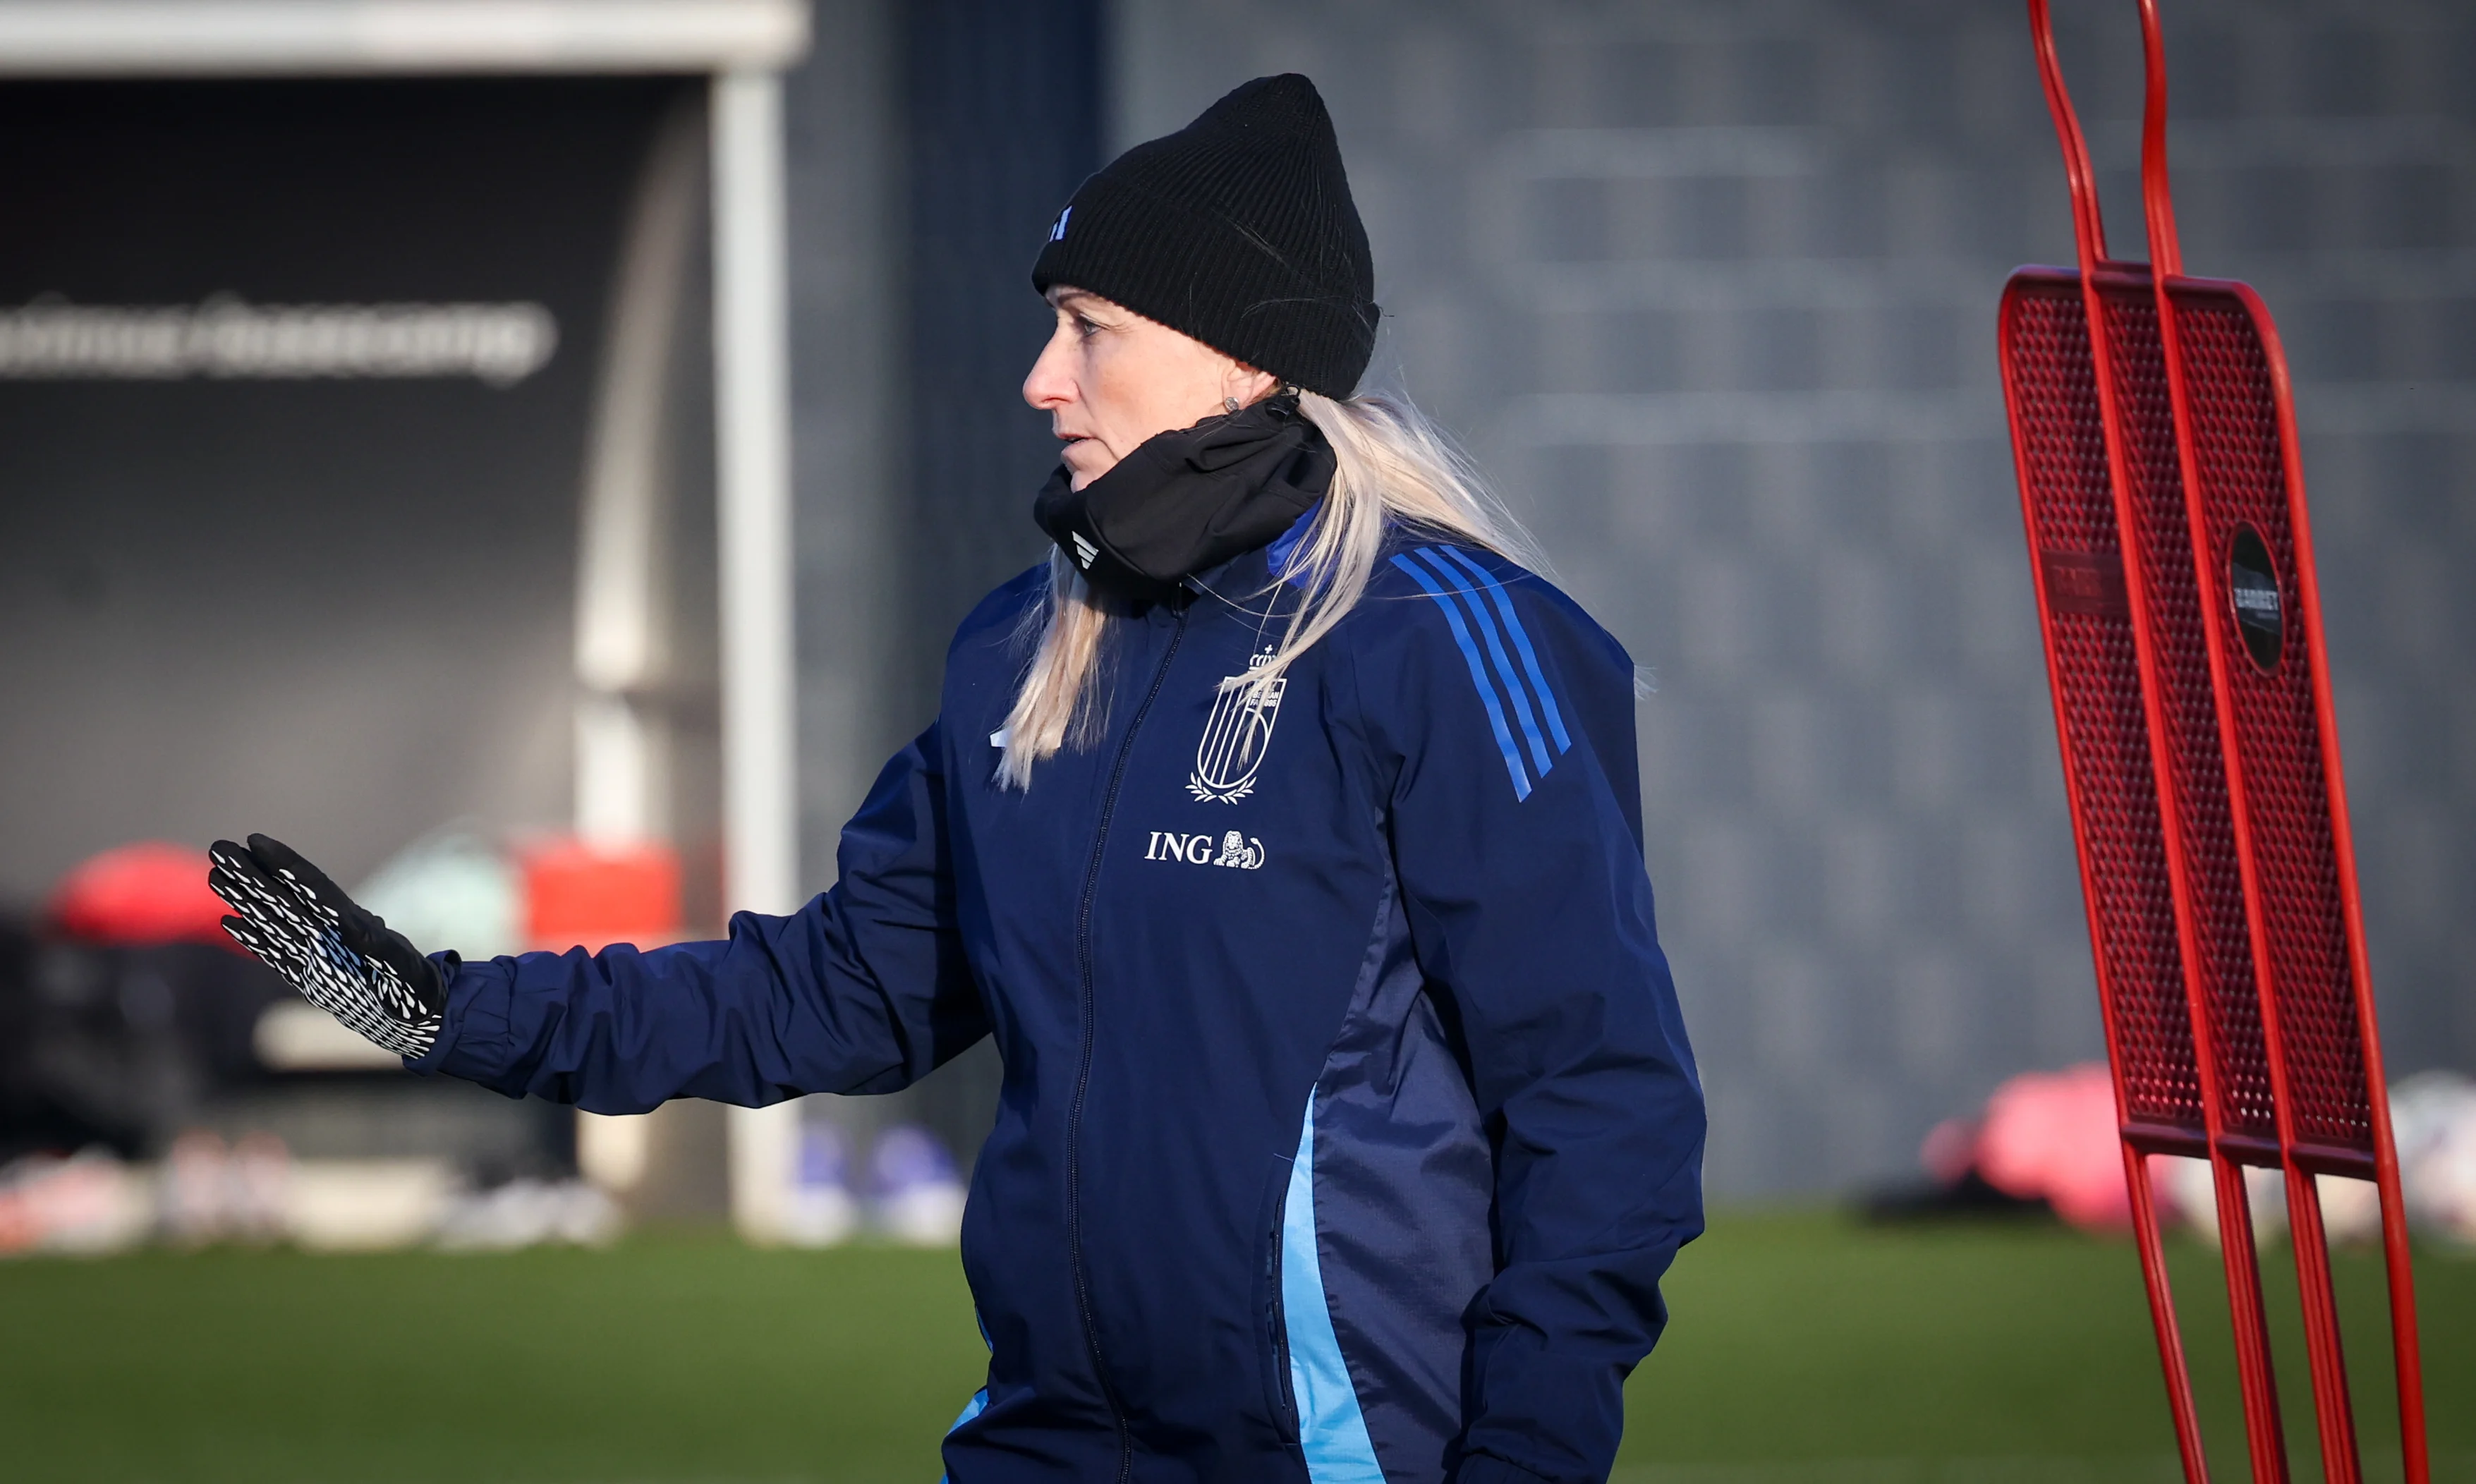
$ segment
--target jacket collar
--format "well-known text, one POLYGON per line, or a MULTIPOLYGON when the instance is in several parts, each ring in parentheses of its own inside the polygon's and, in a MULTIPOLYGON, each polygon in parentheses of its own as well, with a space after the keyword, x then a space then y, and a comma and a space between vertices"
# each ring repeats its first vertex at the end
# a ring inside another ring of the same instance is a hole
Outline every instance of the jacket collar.
POLYGON ((1034 501, 1034 518, 1097 591, 1127 600, 1165 601, 1190 577, 1210 572, 1280 537, 1323 498, 1334 471, 1334 455, 1319 429, 1300 413, 1295 396, 1274 396, 1241 410, 1155 435, 1078 491, 1061 466, 1034 501))

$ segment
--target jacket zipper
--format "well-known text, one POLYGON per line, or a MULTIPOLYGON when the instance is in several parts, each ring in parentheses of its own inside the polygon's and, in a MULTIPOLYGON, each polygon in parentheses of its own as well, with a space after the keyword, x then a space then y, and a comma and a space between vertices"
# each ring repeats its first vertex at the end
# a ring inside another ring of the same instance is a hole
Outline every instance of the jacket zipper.
POLYGON ((1091 925, 1099 879, 1117 798, 1137 734, 1163 684, 1184 633, 1186 614, 1181 610, 1150 689, 1130 720, 1109 776, 1078 907, 1077 945, 1082 1032, 1080 1062, 1069 1115, 1067 1182, 1070 1256, 1079 1312, 1096 1380, 1110 1410, 1121 1451, 1118 1484, 1124 1484, 1131 1475, 1131 1442, 1127 1418, 1103 1362, 1091 1300, 1080 1232, 1080 1129, 1095 1051, 1096 1017, 1091 925))

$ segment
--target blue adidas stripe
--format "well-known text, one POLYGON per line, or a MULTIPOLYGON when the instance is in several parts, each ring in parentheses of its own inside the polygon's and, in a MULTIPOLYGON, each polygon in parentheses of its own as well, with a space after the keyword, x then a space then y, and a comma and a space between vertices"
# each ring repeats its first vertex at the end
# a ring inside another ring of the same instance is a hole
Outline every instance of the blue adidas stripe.
POLYGON ((1391 557, 1394 564, 1408 574, 1438 606, 1465 657, 1472 679, 1485 708, 1499 751, 1510 776, 1517 800, 1526 800, 1531 787, 1492 682, 1459 609, 1425 570, 1403 554, 1391 557))
MULTIPOLYGON (((948 1431, 949 1436, 981 1414, 987 1407, 987 1391, 984 1386, 969 1399, 948 1431)), ((949 1476, 942 1474, 938 1484, 950 1484, 949 1476)))
POLYGON ((1417 553, 1467 606, 1485 644, 1498 678, 1527 742, 1537 777, 1544 779, 1553 764, 1521 680, 1507 655, 1495 617, 1478 595, 1436 548, 1423 548, 1417 553))
POLYGON ((1386 1484, 1340 1344, 1322 1279, 1319 1239, 1314 1211, 1314 1094, 1310 1091, 1298 1150, 1285 1195, 1281 1239, 1280 1289, 1300 1446, 1311 1484, 1386 1484))
POLYGON ((961 1427, 976 1418, 986 1409, 988 1399, 987 1391, 983 1386, 967 1402, 949 1429, 949 1433, 961 1427))
POLYGON ((1560 756, 1572 745, 1551 689, 1545 680, 1535 650, 1501 583, 1485 572, 1468 555, 1450 547, 1439 549, 1469 572, 1488 592, 1512 637, 1560 756))

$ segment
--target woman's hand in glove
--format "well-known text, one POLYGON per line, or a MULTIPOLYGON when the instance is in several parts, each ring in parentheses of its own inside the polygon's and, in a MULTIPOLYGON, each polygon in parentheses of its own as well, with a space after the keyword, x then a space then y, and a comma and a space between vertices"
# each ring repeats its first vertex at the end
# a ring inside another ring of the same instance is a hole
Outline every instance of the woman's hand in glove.
POLYGON ((238 943, 292 983, 305 998, 381 1048, 412 1058, 426 1053, 435 1042, 443 1018, 446 986, 437 967, 382 919, 354 903, 326 875, 281 842, 253 833, 246 847, 219 840, 210 849, 210 885, 237 914, 223 919, 223 927, 238 943))

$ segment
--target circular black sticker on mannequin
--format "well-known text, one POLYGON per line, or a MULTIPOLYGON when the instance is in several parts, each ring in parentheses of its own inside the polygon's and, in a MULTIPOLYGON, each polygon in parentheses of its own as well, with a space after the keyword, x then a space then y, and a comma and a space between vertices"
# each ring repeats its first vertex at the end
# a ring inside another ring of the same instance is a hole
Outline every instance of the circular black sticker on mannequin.
POLYGON ((2265 673, 2274 672, 2282 656, 2287 605, 2276 576, 2275 564, 2264 540, 2252 525, 2238 525, 2228 547, 2228 585, 2237 630, 2255 664, 2265 673))

